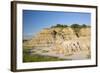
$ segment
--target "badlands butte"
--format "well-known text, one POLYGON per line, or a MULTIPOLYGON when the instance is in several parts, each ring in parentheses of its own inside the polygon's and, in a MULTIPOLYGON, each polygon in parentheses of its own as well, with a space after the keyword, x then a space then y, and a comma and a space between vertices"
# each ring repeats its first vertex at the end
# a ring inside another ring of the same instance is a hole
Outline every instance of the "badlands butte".
POLYGON ((84 27, 78 28, 64 27, 66 28, 59 27, 55 27, 53 28, 45 28, 39 32, 32 38, 31 39, 24 42, 23 45, 24 49, 26 49, 26 48, 30 50, 30 54, 33 55, 35 54, 44 56, 48 56, 55 57, 66 60, 75 60, 90 59, 91 57, 90 46, 91 42, 90 44, 91 40, 90 42, 91 38, 91 27, 84 27))

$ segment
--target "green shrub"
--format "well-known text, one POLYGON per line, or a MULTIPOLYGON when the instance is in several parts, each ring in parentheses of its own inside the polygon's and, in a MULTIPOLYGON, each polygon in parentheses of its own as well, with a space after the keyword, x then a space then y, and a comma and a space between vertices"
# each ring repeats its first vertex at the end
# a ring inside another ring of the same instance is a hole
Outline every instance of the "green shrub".
POLYGON ((83 28, 86 28, 88 26, 84 24, 80 26, 83 28))
POLYGON ((51 28, 58 28, 56 27, 64 28, 68 27, 68 25, 58 24, 54 26, 51 26, 51 28))

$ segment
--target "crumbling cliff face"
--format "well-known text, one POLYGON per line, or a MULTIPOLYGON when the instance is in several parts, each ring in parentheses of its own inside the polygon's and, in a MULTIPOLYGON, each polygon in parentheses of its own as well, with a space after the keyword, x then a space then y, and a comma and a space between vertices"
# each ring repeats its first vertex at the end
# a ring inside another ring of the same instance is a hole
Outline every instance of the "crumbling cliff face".
POLYGON ((37 53, 35 54, 45 55, 57 57, 65 59, 86 59, 90 58, 91 54, 90 49, 91 29, 87 27, 88 28, 81 28, 76 35, 75 31, 70 27, 66 27, 68 28, 48 28, 44 29, 41 31, 34 37, 30 40, 29 39, 26 43, 25 41, 23 45, 25 48, 26 46, 31 47, 31 51, 35 51, 31 54, 33 54, 37 53))

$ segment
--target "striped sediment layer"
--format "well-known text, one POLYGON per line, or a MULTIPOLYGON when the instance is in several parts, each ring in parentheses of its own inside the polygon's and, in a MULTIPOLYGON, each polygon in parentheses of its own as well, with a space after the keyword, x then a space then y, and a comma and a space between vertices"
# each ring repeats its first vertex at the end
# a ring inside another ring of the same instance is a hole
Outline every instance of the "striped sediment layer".
POLYGON ((34 51, 33 54, 37 54, 44 55, 52 56, 66 59, 85 59, 90 58, 90 45, 91 29, 89 28, 81 28, 77 33, 76 35, 76 33, 72 28, 68 27, 66 28, 48 28, 44 29, 41 31, 34 37, 32 39, 25 42, 24 42, 23 46, 26 47, 30 47, 31 51, 34 51))

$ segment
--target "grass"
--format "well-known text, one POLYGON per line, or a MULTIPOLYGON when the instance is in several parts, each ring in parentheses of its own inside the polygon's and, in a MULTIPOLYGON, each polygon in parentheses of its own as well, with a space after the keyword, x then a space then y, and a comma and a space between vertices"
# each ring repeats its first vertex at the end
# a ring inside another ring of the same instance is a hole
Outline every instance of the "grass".
POLYGON ((63 61, 65 59, 60 59, 56 57, 46 56, 35 54, 30 54, 29 49, 24 49, 23 52, 23 62, 36 62, 49 61, 63 61))

